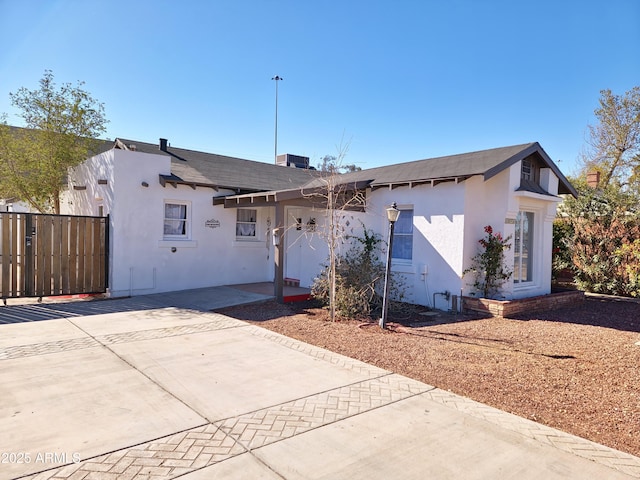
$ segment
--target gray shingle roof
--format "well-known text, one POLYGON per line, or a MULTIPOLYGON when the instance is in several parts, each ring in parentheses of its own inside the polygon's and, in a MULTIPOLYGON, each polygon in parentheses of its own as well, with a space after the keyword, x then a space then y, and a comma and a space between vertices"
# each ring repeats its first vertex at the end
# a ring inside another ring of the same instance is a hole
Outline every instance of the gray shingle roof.
MULTIPOLYGON (((448 156, 414 161, 348 173, 343 176, 345 182, 352 182, 369 181, 372 188, 393 185, 416 185, 422 183, 455 180, 461 181, 475 175, 482 175, 487 180, 517 162, 531 155, 536 155, 543 164, 552 169, 560 181, 559 186, 559 194, 577 194, 573 187, 537 142, 530 143, 448 156)), ((316 186, 317 182, 311 181, 305 188, 316 186)))
POLYGON ((260 162, 168 146, 166 151, 161 151, 158 144, 153 144, 123 139, 118 139, 120 143, 128 148, 135 144, 135 151, 171 156, 171 168, 172 176, 165 179, 170 182, 175 181, 181 183, 214 186, 220 188, 227 188, 244 192, 288 189, 297 187, 309 181, 318 173, 312 170, 299 169, 260 162))
MULTIPOLYGON (((240 194, 255 192, 270 192, 296 189, 302 186, 306 189, 322 186, 317 171, 294 168, 168 146, 165 152, 156 144, 120 139, 115 142, 127 148, 134 144, 136 150, 146 153, 170 155, 172 176, 165 177, 166 181, 198 185, 204 185, 235 190, 240 194)), ((415 185, 426 183, 436 184, 443 181, 462 181, 474 175, 481 175, 487 180, 522 159, 535 155, 541 164, 551 169, 559 179, 559 193, 577 195, 574 188, 538 143, 530 143, 396 164, 343 174, 340 183, 351 184, 368 184, 372 189, 387 186, 415 185)))

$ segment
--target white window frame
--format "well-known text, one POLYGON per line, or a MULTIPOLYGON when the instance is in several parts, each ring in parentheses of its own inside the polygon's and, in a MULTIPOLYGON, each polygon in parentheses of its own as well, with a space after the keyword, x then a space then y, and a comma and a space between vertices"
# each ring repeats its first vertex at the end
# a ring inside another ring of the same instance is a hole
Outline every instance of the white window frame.
POLYGON ((413 260, 413 253, 414 237, 413 239, 414 231, 414 214, 415 214, 413 205, 404 205, 396 207, 401 211, 400 216, 402 216, 404 212, 411 212, 411 231, 409 232, 398 233, 397 228, 397 223, 394 227, 394 247, 396 244, 396 239, 399 237, 411 237, 411 255, 409 259, 405 258, 397 257, 393 256, 393 247, 392 250, 392 261, 396 263, 405 264, 411 264, 413 260))
POLYGON ((191 202, 178 200, 165 200, 163 204, 163 240, 191 240, 191 219, 192 217, 191 202), (184 233, 177 234, 165 233, 166 229, 166 221, 177 221, 184 222, 184 233), (171 218, 166 215, 168 205, 180 206, 185 208, 185 218, 171 218))
POLYGON ((514 240, 513 244, 514 248, 514 255, 513 280, 515 286, 531 285, 535 279, 536 260, 535 255, 536 231, 536 212, 528 210, 519 210, 515 218, 514 240), (521 235, 518 241, 518 231, 522 232, 523 222, 524 215, 531 215, 528 219, 528 250, 525 264, 523 261, 524 255, 523 249, 524 243, 521 235), (526 266, 528 278, 522 280, 521 275, 523 263, 526 266))
POLYGON ((239 241, 246 242, 259 241, 258 234, 258 210, 254 208, 237 208, 236 211, 236 240, 239 241), (245 212, 250 211, 254 212, 253 221, 241 220, 240 217, 240 213, 241 211, 245 212), (239 234, 240 230, 246 228, 246 226, 250 226, 253 225, 253 235, 243 235, 239 234))

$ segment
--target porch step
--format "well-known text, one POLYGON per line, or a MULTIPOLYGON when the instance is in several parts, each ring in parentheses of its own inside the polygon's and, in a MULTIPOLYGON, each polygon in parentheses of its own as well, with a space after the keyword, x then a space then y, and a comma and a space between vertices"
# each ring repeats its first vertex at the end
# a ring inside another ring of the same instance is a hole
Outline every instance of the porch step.
POLYGON ((301 286, 300 285, 300 280, 298 279, 288 278, 284 278, 284 286, 297 287, 301 286))
POLYGON ((284 303, 286 303, 301 302, 310 300, 312 297, 310 293, 302 293, 304 294, 290 295, 284 295, 283 300, 284 303))

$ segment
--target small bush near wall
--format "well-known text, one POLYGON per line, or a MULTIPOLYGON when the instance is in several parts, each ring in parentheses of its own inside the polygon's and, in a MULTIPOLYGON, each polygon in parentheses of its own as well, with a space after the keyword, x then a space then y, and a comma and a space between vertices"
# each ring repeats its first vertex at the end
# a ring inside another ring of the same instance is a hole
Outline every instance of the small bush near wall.
POLYGON ((511 236, 504 238, 500 232, 494 233, 491 226, 487 224, 484 228, 486 236, 478 241, 481 247, 479 251, 471 260, 471 267, 462 272, 464 276, 470 273, 473 275, 473 283, 469 284, 480 297, 487 298, 493 298, 500 294, 503 284, 512 276, 513 272, 506 266, 505 261, 504 251, 511 248, 510 240, 511 236))
MULTIPOLYGON (((352 246, 344 255, 338 255, 336 259, 336 309, 341 316, 349 317, 369 316, 372 312, 381 308, 382 304, 382 293, 385 273, 385 263, 381 260, 383 252, 383 241, 380 235, 368 229, 363 226, 363 237, 351 236, 352 246)), ((327 266, 315 280, 311 290, 315 299, 327 305, 329 304, 329 291, 331 287, 329 266, 327 266)), ((392 299, 402 300, 404 295, 403 284, 399 279, 392 277, 390 287, 392 299)))

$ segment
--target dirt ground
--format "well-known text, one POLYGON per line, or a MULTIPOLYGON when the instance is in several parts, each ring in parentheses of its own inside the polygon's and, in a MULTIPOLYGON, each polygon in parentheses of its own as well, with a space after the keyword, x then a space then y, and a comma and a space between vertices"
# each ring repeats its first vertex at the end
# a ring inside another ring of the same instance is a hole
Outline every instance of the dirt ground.
POLYGON ((387 330, 382 330, 375 321, 342 319, 331 323, 326 311, 310 303, 278 304, 274 302, 225 309, 220 312, 232 317, 253 322, 263 327, 288 336, 383 368, 535 421, 640 457, 640 344, 640 303, 606 298, 587 298, 583 304, 570 308, 507 319, 441 313, 436 316, 422 315, 427 309, 423 307, 410 308, 401 313, 391 314, 387 330))

